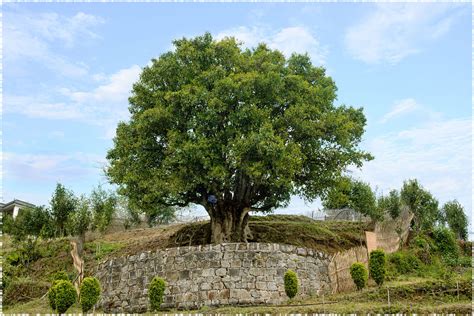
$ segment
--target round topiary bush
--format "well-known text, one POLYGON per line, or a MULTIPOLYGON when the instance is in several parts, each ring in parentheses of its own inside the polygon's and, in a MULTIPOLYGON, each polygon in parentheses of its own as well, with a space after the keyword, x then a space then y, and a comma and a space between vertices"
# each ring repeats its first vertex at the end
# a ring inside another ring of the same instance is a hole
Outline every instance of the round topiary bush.
POLYGON ((66 312, 69 308, 71 306, 77 301, 77 295, 76 290, 71 282, 63 280, 58 280, 53 287, 54 294, 55 310, 61 314, 66 312))
POLYGON ((285 291, 288 297, 291 299, 296 296, 296 295, 298 291, 298 281, 297 274, 293 271, 288 269, 284 276, 284 283, 285 291))
POLYGON ((161 278, 157 276, 155 276, 149 285, 148 293, 151 309, 151 311, 158 311, 163 301, 164 293, 166 286, 166 282, 161 278))
POLYGON ((383 283, 385 278, 386 270, 386 259, 384 251, 380 249, 379 249, 372 251, 370 254, 369 261, 369 265, 370 277, 375 281, 377 285, 381 286, 383 283))
POLYGON ((350 269, 350 273, 353 280, 358 290, 362 289, 366 286, 368 278, 368 273, 366 268, 365 265, 359 262, 356 262, 351 265, 350 269))
POLYGON ((91 277, 86 277, 82 282, 80 288, 80 302, 83 312, 85 313, 91 309, 98 301, 100 296, 101 290, 99 281, 95 278, 91 277))
POLYGON ((56 295, 55 286, 60 280, 53 280, 52 285, 48 291, 47 295, 48 299, 49 305, 52 309, 54 312, 56 309, 56 295))

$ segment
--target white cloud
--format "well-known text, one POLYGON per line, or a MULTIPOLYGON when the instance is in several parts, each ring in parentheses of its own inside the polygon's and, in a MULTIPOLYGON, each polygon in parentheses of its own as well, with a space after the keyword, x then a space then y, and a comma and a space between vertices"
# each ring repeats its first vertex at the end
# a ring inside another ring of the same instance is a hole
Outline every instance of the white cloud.
POLYGON ((405 180, 416 178, 443 203, 449 200, 457 199, 465 206, 467 211, 471 213, 471 189, 472 185, 471 173, 472 155, 471 151, 472 131, 472 120, 468 118, 456 119, 432 122, 424 124, 419 127, 379 136, 369 142, 365 148, 375 156, 374 160, 366 163, 361 170, 354 173, 378 188, 385 193, 392 189, 399 189, 405 180))
POLYGON ((350 54, 355 58, 367 63, 377 63, 386 62, 395 64, 407 56, 417 53, 422 50, 423 43, 438 38, 449 32, 452 23, 459 13, 457 4, 438 4, 407 3, 403 4, 385 3, 376 5, 375 10, 357 24, 347 29, 345 36, 345 44, 350 54))
POLYGON ((32 61, 42 64, 54 72, 67 76, 82 76, 87 74, 88 70, 86 66, 80 63, 71 61, 56 52, 58 50, 52 48, 53 45, 70 48, 77 44, 91 38, 96 38, 99 36, 91 30, 104 22, 102 18, 80 12, 73 16, 69 17, 59 15, 55 13, 48 13, 30 14, 11 12, 5 12, 3 16, 4 17, 3 44, 4 50, 3 55, 5 63, 10 63, 32 61))
POLYGON ((127 99, 132 88, 132 84, 138 80, 139 75, 141 72, 141 67, 134 65, 128 68, 122 69, 105 79, 106 83, 97 87, 91 91, 77 91, 63 90, 75 103, 90 103, 113 102, 119 102, 127 99))
POLYGON ((413 99, 411 98, 407 98, 409 99, 405 99, 395 102, 395 103, 391 111, 384 115, 380 121, 378 122, 383 123, 384 123, 393 118, 398 117, 403 115, 414 111, 419 108, 420 108, 419 104, 413 99))
POLYGON ((15 113, 24 115, 28 117, 46 119, 82 119, 85 117, 85 113, 81 113, 80 109, 72 104, 70 104, 63 102, 50 102, 47 98, 40 96, 26 96, 4 95, 3 110, 6 113, 15 113))
POLYGON ((4 152, 3 154, 4 176, 10 180, 15 180, 15 179, 32 182, 39 181, 57 181, 76 180, 92 174, 100 174, 106 160, 101 156, 79 152, 68 154, 36 154, 4 152))
POLYGON ((276 31, 267 26, 255 26, 251 27, 242 26, 223 31, 217 34, 216 38, 221 39, 228 36, 232 36, 243 42, 244 46, 250 48, 255 47, 260 43, 265 42, 270 48, 279 50, 288 57, 293 53, 308 53, 314 63, 320 65, 324 64, 328 53, 328 49, 322 46, 317 38, 308 28, 301 26, 296 26, 284 28, 276 31))
POLYGON ((3 110, 7 113, 15 113, 24 115, 33 118, 65 120, 73 120, 80 121, 100 126, 104 128, 104 138, 113 138, 118 121, 123 120, 127 120, 129 116, 128 107, 128 99, 133 83, 137 81, 141 72, 141 67, 134 65, 130 67, 122 69, 108 76, 101 78, 103 83, 89 90, 82 91, 65 88, 61 89, 62 99, 67 98, 61 102, 51 101, 52 96, 25 96, 5 95, 3 110))

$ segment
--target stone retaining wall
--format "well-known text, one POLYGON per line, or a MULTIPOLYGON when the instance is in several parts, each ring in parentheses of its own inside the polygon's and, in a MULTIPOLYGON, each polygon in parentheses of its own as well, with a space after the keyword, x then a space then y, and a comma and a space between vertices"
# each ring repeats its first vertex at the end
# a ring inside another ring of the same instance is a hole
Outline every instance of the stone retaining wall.
POLYGON ((196 246, 173 248, 124 257, 113 258, 98 265, 96 274, 102 286, 103 292, 99 303, 105 312, 118 313, 146 312, 148 306, 147 287, 152 278, 157 275, 163 278, 167 283, 163 307, 185 309, 231 304, 275 304, 284 302, 288 299, 284 291, 283 275, 289 268, 297 273, 300 283, 299 297, 314 295, 332 291, 328 268, 330 261, 329 255, 309 249, 288 245, 260 243, 230 243, 230 244, 196 246))
POLYGON ((376 223, 375 228, 373 232, 366 232, 366 244, 336 253, 332 257, 329 266, 329 274, 331 282, 332 293, 335 293, 354 290, 357 289, 350 274, 350 266, 355 262, 362 262, 368 269, 368 256, 371 251, 377 249, 382 249, 387 253, 391 253, 397 251, 401 244, 405 243, 408 237, 409 229, 413 214, 405 207, 397 219, 393 219, 386 215, 382 222, 376 223))

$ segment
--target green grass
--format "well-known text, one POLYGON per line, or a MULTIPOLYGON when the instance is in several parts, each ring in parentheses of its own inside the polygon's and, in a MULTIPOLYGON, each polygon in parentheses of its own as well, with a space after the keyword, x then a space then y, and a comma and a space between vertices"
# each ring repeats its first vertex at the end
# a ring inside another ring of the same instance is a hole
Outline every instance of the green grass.
MULTIPOLYGON (((435 313, 455 313, 466 314, 471 313, 471 301, 472 291, 470 278, 466 275, 460 275, 457 280, 459 285, 459 298, 457 294, 457 282, 447 282, 418 277, 407 277, 388 282, 381 287, 372 286, 361 291, 322 296, 316 296, 301 300, 293 300, 281 305, 253 306, 204 307, 199 310, 189 311, 193 313, 216 314, 251 314, 328 313, 344 314, 349 313, 417 313, 422 314, 435 313), (390 289, 390 308, 387 299, 387 289, 390 289)), ((51 313, 47 299, 35 299, 26 303, 21 303, 4 309, 4 314, 25 313, 51 313)), ((76 304, 67 311, 67 313, 80 313, 80 306, 76 304)), ((165 314, 183 313, 183 311, 170 310, 160 312, 165 314)), ((102 313, 98 309, 96 313, 102 313)))
MULTIPOLYGON (((381 288, 373 287, 357 292, 325 296, 323 305, 323 297, 314 297, 299 301, 294 301, 288 306, 266 306, 236 307, 230 306, 218 308, 207 307, 197 312, 214 313, 330 313, 384 313, 388 312, 419 313, 445 312, 470 313, 472 292, 471 284, 472 270, 467 264, 471 258, 465 255, 457 266, 448 266, 432 246, 430 263, 421 265, 407 273, 401 274, 391 263, 388 267, 389 274, 386 284, 381 288), (389 310, 387 301, 387 288, 391 294, 391 306, 389 310), (460 292, 459 299, 456 292, 459 286, 460 292)), ((280 215, 252 216, 249 225, 253 233, 253 242, 285 243, 331 253, 364 244, 364 231, 370 229, 366 223, 350 222, 326 222, 316 221, 304 216, 280 215)), ((210 239, 209 222, 199 222, 162 229, 144 229, 103 236, 84 245, 85 275, 90 275, 91 268, 100 260, 110 256, 135 253, 151 249, 189 245, 207 244, 210 239)), ((49 241, 40 241, 39 248, 40 258, 26 267, 13 266, 3 263, 3 277, 7 275, 7 269, 14 274, 10 282, 17 282, 17 288, 30 284, 38 284, 29 288, 19 300, 11 300, 12 306, 4 306, 4 313, 51 313, 46 298, 39 299, 46 291, 52 275, 61 270, 68 272, 71 276, 75 276, 70 250, 69 238, 63 238, 49 241)), ((1 253, 5 256, 15 251, 10 239, 5 234, 2 238, 4 245, 1 253)), ((399 252, 405 256, 417 255, 418 247, 412 243, 399 252)), ((75 305, 67 313, 80 313, 80 307, 75 305)), ((4 291, 4 297, 16 297, 14 292, 4 291)), ((467 245, 462 254, 470 254, 467 245)))
MULTIPOLYGON (((249 242, 281 243, 310 248, 320 251, 324 251, 328 253, 332 253, 356 246, 365 245, 365 238, 364 231, 370 228, 367 223, 342 221, 338 222, 333 222, 315 221, 310 218, 304 216, 286 215, 268 215, 266 216, 254 216, 250 218, 249 225, 253 238, 249 242)), ((198 222, 189 224, 183 227, 169 238, 166 246, 171 247, 193 245, 208 244, 210 241, 210 226, 209 222, 198 222)))
POLYGON ((101 241, 98 241, 94 242, 90 242, 85 244, 85 251, 96 260, 100 260, 104 258, 106 256, 124 247, 125 246, 121 243, 107 242, 101 241))
MULTIPOLYGON (((43 298, 36 298, 30 301, 23 303, 17 304, 13 306, 3 306, 3 314, 7 315, 12 314, 28 314, 32 315, 37 314, 52 314, 53 312, 51 308, 48 304, 47 296, 43 298)), ((81 308, 79 303, 76 303, 67 310, 66 314, 78 314, 82 313, 81 308)))

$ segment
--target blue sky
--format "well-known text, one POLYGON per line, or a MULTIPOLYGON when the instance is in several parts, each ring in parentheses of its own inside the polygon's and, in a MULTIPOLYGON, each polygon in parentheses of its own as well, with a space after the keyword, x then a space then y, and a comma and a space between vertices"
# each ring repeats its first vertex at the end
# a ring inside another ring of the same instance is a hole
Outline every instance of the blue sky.
MULTIPOLYGON (((374 155, 375 159, 353 174, 370 183, 379 193, 400 188, 405 179, 416 178, 442 202, 456 198, 464 205, 470 217, 472 208, 471 157, 472 150, 471 115, 471 5, 467 3, 405 4, 370 3, 70 3, 5 3, 3 7, 3 173, 3 201, 16 198, 47 205, 56 182, 60 181, 77 194, 89 193, 92 187, 108 182, 102 172, 106 151, 111 147, 117 121, 128 119, 127 98, 133 82, 137 80, 141 68, 153 58, 171 49, 172 39, 200 35, 209 30, 216 38, 232 35, 242 40, 245 46, 252 47, 262 41, 288 55, 292 52, 308 52, 314 63, 325 67, 338 86, 338 104, 364 107, 368 123, 362 146, 374 155)), ((300 199, 293 198, 288 208, 277 212, 302 213, 320 207, 320 203, 306 204, 300 199)))

